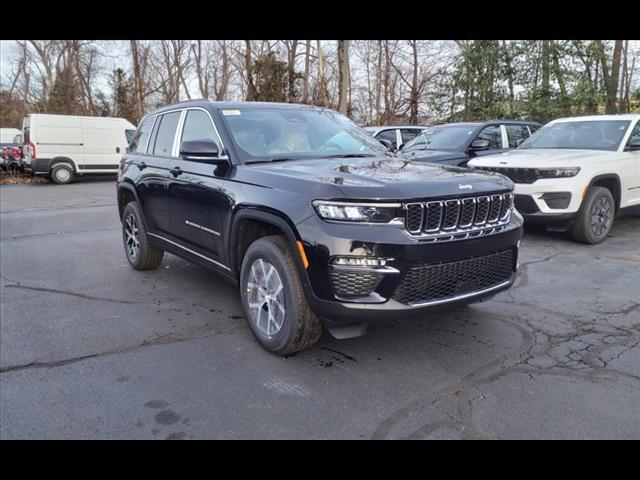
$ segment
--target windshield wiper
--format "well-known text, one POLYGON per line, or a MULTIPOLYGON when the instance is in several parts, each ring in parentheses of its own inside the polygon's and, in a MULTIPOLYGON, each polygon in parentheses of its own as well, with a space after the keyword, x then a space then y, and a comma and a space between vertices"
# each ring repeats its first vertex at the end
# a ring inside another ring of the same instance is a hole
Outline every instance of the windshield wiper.
POLYGON ((357 158, 370 157, 374 157, 377 155, 373 154, 349 153, 351 154, 336 154, 319 157, 322 158, 357 158))

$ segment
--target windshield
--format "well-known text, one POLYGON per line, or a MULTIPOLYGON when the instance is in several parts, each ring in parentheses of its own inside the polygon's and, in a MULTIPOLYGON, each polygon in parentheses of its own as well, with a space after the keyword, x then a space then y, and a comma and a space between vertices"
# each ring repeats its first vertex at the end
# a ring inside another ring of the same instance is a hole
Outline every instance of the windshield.
POLYGON ((419 135, 405 145, 402 151, 421 150, 438 150, 461 151, 476 130, 476 127, 468 125, 447 125, 449 126, 433 127, 419 135))
POLYGON ((581 121, 561 122, 544 126, 518 147, 520 149, 572 149, 605 150, 616 151, 619 146, 630 123, 628 120, 601 120, 596 121, 581 121))
POLYGON ((387 153, 387 149, 364 130, 346 117, 334 111, 318 108, 299 108, 277 107, 259 108, 246 107, 235 109, 226 109, 220 110, 243 162, 259 160, 280 159, 297 159, 352 155, 361 156, 378 156, 387 153))

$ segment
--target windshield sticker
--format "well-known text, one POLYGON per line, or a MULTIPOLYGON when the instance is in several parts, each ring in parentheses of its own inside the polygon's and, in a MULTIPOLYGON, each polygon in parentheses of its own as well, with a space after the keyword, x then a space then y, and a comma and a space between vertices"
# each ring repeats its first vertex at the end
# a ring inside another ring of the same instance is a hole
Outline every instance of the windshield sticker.
POLYGON ((232 115, 241 115, 241 114, 240 110, 234 109, 230 110, 222 110, 223 115, 227 116, 232 115))

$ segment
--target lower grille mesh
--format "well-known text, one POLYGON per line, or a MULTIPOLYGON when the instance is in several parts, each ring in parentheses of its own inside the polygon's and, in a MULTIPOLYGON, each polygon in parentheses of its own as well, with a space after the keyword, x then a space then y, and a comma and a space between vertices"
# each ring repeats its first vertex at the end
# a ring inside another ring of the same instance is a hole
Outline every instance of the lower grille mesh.
POLYGON ((349 297, 366 296, 375 290, 382 278, 382 275, 373 273, 363 272, 357 272, 335 271, 330 272, 335 295, 342 297, 349 297))
POLYGON ((515 271, 514 251, 510 249, 490 255, 451 262, 436 264, 421 264, 410 268, 403 278, 393 296, 395 300, 405 304, 411 304, 446 299, 469 293, 486 289, 509 280, 515 271))

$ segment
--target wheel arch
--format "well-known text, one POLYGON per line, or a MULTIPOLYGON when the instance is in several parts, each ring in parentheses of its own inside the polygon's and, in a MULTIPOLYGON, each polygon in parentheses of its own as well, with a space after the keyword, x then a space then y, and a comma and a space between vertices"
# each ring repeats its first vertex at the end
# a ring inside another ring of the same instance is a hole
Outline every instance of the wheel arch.
POLYGON ((614 173, 610 173, 606 174, 603 174, 593 177, 588 186, 589 188, 594 186, 598 186, 603 187, 609 189, 614 199, 614 204, 616 212, 620 209, 621 201, 621 183, 620 179, 618 175, 614 173))
MULTIPOLYGON (((297 243, 300 237, 294 224, 284 213, 273 209, 262 209, 242 207, 234 215, 231 224, 231 232, 227 244, 229 263, 235 277, 239 277, 241 262, 245 252, 251 243, 261 237, 279 233, 285 235, 294 253, 298 251, 297 243)), ((299 255, 294 254, 295 262, 300 274, 303 285, 308 285, 308 281, 305 267, 299 255)))
POLYGON ((75 162, 71 158, 63 156, 58 156, 50 160, 48 167, 50 173, 57 164, 67 164, 71 167, 74 174, 77 174, 78 170, 75 162))

